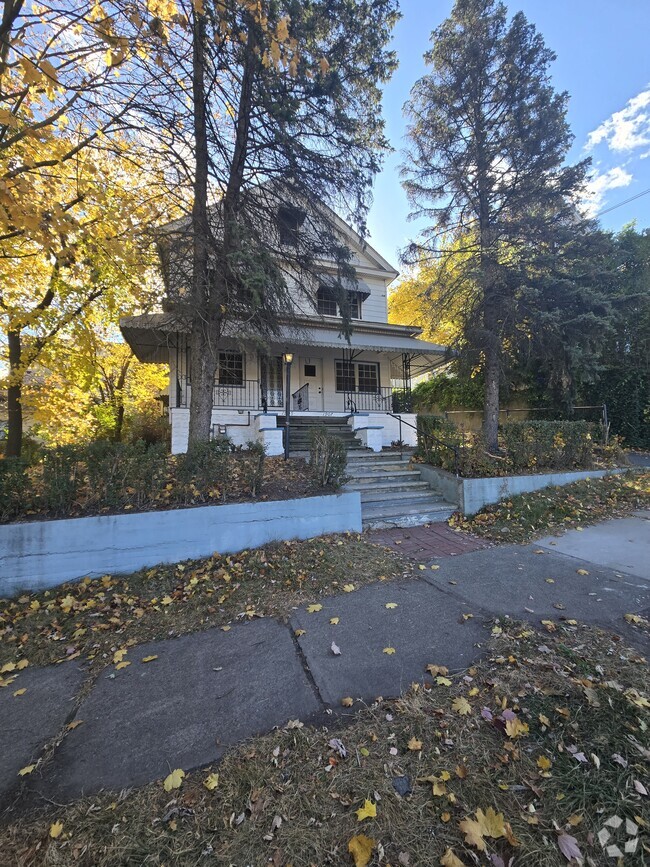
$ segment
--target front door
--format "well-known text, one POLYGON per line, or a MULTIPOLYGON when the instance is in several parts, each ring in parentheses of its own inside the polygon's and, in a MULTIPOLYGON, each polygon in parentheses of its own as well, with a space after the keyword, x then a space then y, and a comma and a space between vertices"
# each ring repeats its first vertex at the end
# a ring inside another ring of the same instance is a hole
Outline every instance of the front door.
POLYGON ((309 385, 308 391, 309 411, 322 412, 324 409, 323 386, 323 370, 322 359, 310 357, 300 357, 300 386, 309 385))

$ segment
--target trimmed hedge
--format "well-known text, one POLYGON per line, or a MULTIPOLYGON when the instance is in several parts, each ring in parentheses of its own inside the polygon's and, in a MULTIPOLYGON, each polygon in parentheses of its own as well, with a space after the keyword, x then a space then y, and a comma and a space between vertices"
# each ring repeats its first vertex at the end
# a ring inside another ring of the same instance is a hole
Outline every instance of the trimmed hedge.
POLYGON ((521 473, 582 470, 626 464, 626 459, 617 439, 613 438, 608 446, 600 445, 601 426, 585 421, 547 421, 533 420, 506 422, 499 430, 499 454, 490 454, 487 450, 481 434, 464 432, 455 426, 453 422, 437 416, 418 416, 418 455, 426 462, 468 478, 485 476, 490 477, 521 473))
POLYGON ((141 440, 133 443, 96 442, 86 446, 66 446, 43 450, 33 464, 21 459, 0 458, 0 523, 35 517, 64 518, 132 510, 137 511, 175 506, 225 501, 230 487, 237 481, 236 494, 258 497, 264 481, 265 451, 261 443, 249 442, 247 450, 234 454, 230 440, 223 438, 213 442, 194 445, 185 455, 170 456, 163 444, 148 444, 141 440))

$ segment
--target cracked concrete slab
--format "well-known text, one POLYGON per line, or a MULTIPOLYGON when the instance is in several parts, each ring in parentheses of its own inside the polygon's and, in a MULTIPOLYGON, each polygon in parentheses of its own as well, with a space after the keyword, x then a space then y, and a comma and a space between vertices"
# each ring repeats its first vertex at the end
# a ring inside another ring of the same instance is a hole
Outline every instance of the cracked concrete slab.
POLYGON ((17 777, 19 770, 37 760, 45 744, 57 735, 68 718, 74 711, 74 699, 85 677, 83 669, 75 662, 66 662, 61 664, 38 668, 25 668, 12 683, 0 691, 0 798, 14 788, 22 778, 17 777), (14 698, 14 692, 24 688, 27 692, 14 698))
POLYGON ((125 658, 131 665, 117 672, 113 666, 102 673, 76 716, 84 723, 69 733, 41 780, 34 780, 35 787, 58 799, 75 797, 105 788, 117 790, 127 786, 140 785, 165 776, 175 768, 189 770, 218 759, 229 746, 295 718, 308 719, 322 708, 302 666, 297 649, 288 628, 268 618, 233 627, 228 633, 217 629, 132 647, 125 658), (155 654, 159 658, 144 664, 142 658, 155 654))
POLYGON ((295 613, 291 622, 294 629, 305 629, 298 639, 312 675, 325 702, 340 710, 340 700, 348 696, 369 701, 379 696, 396 697, 415 681, 422 681, 427 663, 436 663, 458 670, 468 666, 481 654, 478 645, 488 638, 479 613, 469 605, 420 581, 372 584, 353 592, 321 600, 322 610, 311 614, 304 608, 295 613), (331 649, 332 641, 340 648, 340 655, 335 655, 331 649), (395 654, 384 654, 384 648, 395 648, 395 654), (463 621, 462 614, 474 613, 474 617, 463 621), (397 604, 396 608, 386 608, 387 604, 397 604), (329 620, 339 617, 338 625, 329 620))
POLYGON ((581 530, 571 530, 558 537, 545 537, 538 542, 538 546, 573 557, 589 561, 614 570, 641 577, 650 580, 650 520, 650 511, 629 517, 609 520, 581 530))
POLYGON ((552 552, 535 544, 527 546, 508 545, 438 561, 440 568, 435 572, 423 573, 426 581, 436 587, 447 590, 470 605, 474 604, 499 616, 506 614, 533 622, 543 619, 575 618, 579 621, 607 627, 614 627, 636 643, 644 643, 640 633, 628 630, 622 615, 626 613, 644 613, 650 606, 650 582, 638 577, 615 572, 602 566, 552 552), (578 569, 586 570, 587 575, 578 574, 578 569))

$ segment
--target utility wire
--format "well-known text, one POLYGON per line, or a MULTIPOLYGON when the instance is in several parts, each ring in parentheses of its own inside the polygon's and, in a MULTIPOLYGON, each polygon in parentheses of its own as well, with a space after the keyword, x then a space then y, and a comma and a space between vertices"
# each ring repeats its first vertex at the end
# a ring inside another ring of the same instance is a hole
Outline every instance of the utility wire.
POLYGON ((631 202, 637 199, 650 193, 650 188, 647 189, 623 201, 604 209, 595 215, 599 217, 607 213, 631 202))

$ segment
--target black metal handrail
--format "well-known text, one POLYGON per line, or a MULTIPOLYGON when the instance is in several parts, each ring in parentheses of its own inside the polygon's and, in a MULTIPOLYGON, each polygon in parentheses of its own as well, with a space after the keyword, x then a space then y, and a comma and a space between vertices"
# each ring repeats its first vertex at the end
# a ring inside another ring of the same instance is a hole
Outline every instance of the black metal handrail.
POLYGON ((213 407, 234 408, 244 408, 257 409, 261 402, 261 396, 259 384, 258 380, 244 380, 240 385, 216 383, 213 387, 213 407))
POLYGON ((295 411, 309 411, 309 383, 306 383, 291 395, 293 403, 292 408, 295 411))
POLYGON ((439 445, 452 451, 454 455, 454 471, 456 476, 460 476, 460 461, 459 448, 440 439, 430 432, 421 430, 416 426, 404 420, 400 416, 390 412, 388 415, 398 420, 399 424, 399 435, 400 445, 402 442, 402 432, 401 430, 402 424, 406 425, 415 430, 418 436, 423 438, 432 440, 439 445))

